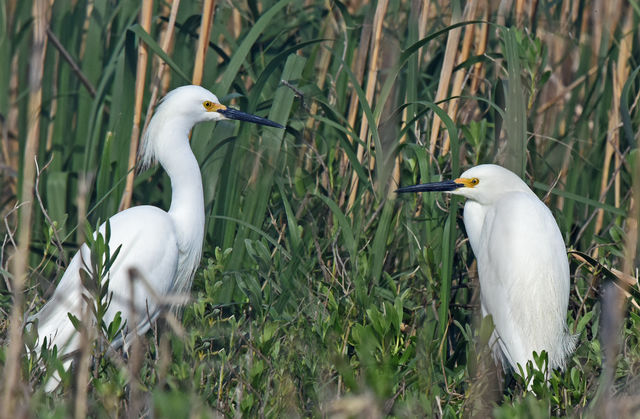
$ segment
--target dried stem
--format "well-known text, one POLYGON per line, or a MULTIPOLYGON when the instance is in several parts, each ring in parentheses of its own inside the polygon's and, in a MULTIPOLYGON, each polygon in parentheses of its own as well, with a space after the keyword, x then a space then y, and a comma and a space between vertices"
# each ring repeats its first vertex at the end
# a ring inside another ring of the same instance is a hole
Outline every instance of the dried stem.
MULTIPOLYGON (((157 68, 156 75, 151 84, 151 94, 145 118, 145 122, 144 129, 142 130, 143 134, 151 120, 151 116, 155 108, 156 103, 158 99, 158 93, 163 80, 166 63, 159 57, 157 57, 157 68)), ((176 19, 177 14, 180 3, 180 0, 174 0, 171 5, 170 17, 166 29, 164 33, 161 47, 164 52, 168 53, 172 45, 176 19)))
MULTIPOLYGON (((378 61, 382 31, 382 26, 388 5, 388 0, 379 0, 377 4, 376 11, 374 17, 372 31, 372 40, 370 48, 365 96, 367 102, 372 106, 377 79, 378 61)), ((359 180, 357 173, 354 171, 352 175, 347 206, 347 212, 351 209, 355 202, 359 180)), ((371 149, 368 122, 364 115, 361 120, 359 138, 369 144, 369 149, 371 149)), ((357 152, 357 158, 360 163, 365 166, 363 158, 365 149, 362 143, 358 143, 357 152)), ((373 165, 373 157, 370 155, 370 165, 373 165)), ((371 127, 371 129, 377 129, 377 127, 371 127)))
POLYGON ((41 173, 45 171, 53 161, 53 157, 40 169, 37 162, 37 156, 34 156, 34 161, 36 169, 36 174, 34 191, 42 212, 53 233, 53 243, 58 250, 59 254, 58 260, 62 260, 62 268, 66 267, 68 263, 62 244, 63 243, 59 236, 57 228, 45 208, 39 192, 39 184, 41 173))
MULTIPOLYGON (((462 27, 457 27, 449 32, 439 82, 435 100, 436 103, 443 101, 446 97, 457 53, 462 27)), ((429 145, 429 155, 433 158, 437 144, 441 123, 440 118, 434 114, 429 145)), ((454 9, 450 24, 453 25, 460 21, 460 16, 454 9)), ((444 109, 444 104, 441 104, 440 107, 444 109)))
MULTIPOLYGON (((138 56, 135 86, 135 99, 132 131, 131 135, 128 165, 128 173, 126 181, 125 188, 119 208, 120 211, 130 207, 132 198, 134 177, 134 169, 136 162, 137 152, 140 134, 140 123, 141 117, 148 57, 148 48, 144 42, 140 40, 138 48, 138 56)), ((142 7, 140 13, 140 26, 148 33, 150 33, 153 4, 153 0, 143 0, 142 7)))
MULTIPOLYGON (((372 27, 371 23, 365 22, 362 27, 359 47, 352 67, 357 83, 361 85, 364 77, 365 65, 370 39, 371 39, 372 27)), ((359 107, 358 106, 358 97, 356 92, 354 91, 351 96, 348 109, 347 124, 355 129, 356 119, 359 107)), ((347 168, 349 165, 349 160, 347 155, 345 152, 339 172, 340 177, 346 176, 347 168)), ((339 204, 341 207, 344 202, 348 188, 343 189, 339 199, 339 204)))
POLYGON ((203 9, 199 35, 192 79, 192 83, 199 86, 202 82, 202 77, 206 60, 206 54, 209 43, 210 33, 212 25, 215 6, 215 0, 205 0, 203 4, 203 9))
MULTIPOLYGON (((9 328, 9 347, 6 353, 4 376, 5 381, 2 397, 2 406, 1 417, 6 418, 11 418, 15 416, 16 401, 20 382, 19 372, 21 363, 22 342, 23 290, 27 275, 32 223, 32 212, 33 208, 31 204, 20 207, 19 218, 18 246, 13 261, 13 303, 9 328)), ((35 167, 34 158, 38 150, 40 130, 39 118, 42 102, 42 82, 46 49, 46 31, 49 8, 47 0, 35 0, 32 7, 33 25, 33 43, 30 60, 28 110, 32 120, 28 128, 24 152, 23 180, 20 198, 22 202, 32 203, 34 192, 35 167)))
POLYGON ((91 82, 84 74, 82 70, 70 54, 64 47, 55 34, 51 30, 48 26, 46 29, 47 36, 53 45, 59 52, 60 54, 69 65, 74 73, 85 87, 92 98, 94 98, 96 94, 96 90, 91 82))
MULTIPOLYGON (((451 95, 453 98, 448 105, 448 114, 451 119, 455 121, 457 116, 459 101, 461 100, 457 97, 461 95, 466 77, 466 71, 463 69, 459 69, 456 73, 454 79, 451 95)), ((474 26, 470 25, 465 28, 465 34, 461 51, 458 58, 457 63, 460 64, 468 59, 472 42, 474 38, 474 26)), ((465 12, 464 20, 473 20, 475 17, 478 4, 478 0, 472 0, 467 4, 467 8, 465 12)), ((449 151, 450 143, 449 133, 445 131, 445 141, 444 139, 442 154, 446 155, 449 151)))
MULTIPOLYGON (((603 202, 606 195, 610 167, 612 158, 614 159, 615 168, 624 163, 620 159, 620 154, 618 150, 619 146, 619 135, 620 117, 619 106, 622 87, 628 78, 629 70, 628 61, 631 55, 632 32, 633 19, 631 13, 627 17, 623 30, 624 35, 620 41, 620 49, 616 68, 612 75, 613 87, 613 94, 612 107, 609 114, 608 134, 605 149, 601 182, 600 197, 603 202)), ((620 200, 620 176, 619 171, 616 171, 614 188, 615 196, 615 206, 619 208, 620 200)), ((594 234, 598 234, 602 228, 604 217, 604 209, 600 209, 597 215, 594 234)), ((597 256, 597 248, 594 256, 597 256)))

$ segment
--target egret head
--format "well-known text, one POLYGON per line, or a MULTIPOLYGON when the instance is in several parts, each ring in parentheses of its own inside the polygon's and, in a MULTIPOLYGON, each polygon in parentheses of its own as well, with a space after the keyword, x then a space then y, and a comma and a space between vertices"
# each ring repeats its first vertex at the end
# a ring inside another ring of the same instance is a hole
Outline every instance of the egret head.
POLYGON ((270 120, 233 109, 222 104, 215 95, 203 87, 194 85, 189 85, 176 88, 168 93, 161 101, 154 114, 144 135, 141 152, 141 168, 148 167, 154 163, 161 149, 167 150, 171 148, 171 143, 186 137, 193 126, 201 122, 227 120, 239 120, 279 128, 284 128, 283 126, 270 120))
POLYGON ((395 192, 399 193, 433 191, 440 191, 460 195, 483 204, 490 204, 496 200, 505 193, 516 191, 526 191, 531 192, 529 188, 519 177, 509 170, 497 165, 489 164, 483 164, 469 169, 460 175, 460 177, 453 180, 423 184, 400 188, 395 192))
POLYGON ((221 104, 217 97, 212 93, 203 87, 194 85, 189 85, 176 88, 168 93, 163 99, 156 113, 169 113, 174 119, 182 118, 186 124, 191 124, 190 128, 194 125, 200 122, 226 120, 224 119, 245 121, 258 124, 280 128, 284 128, 283 126, 270 120, 236 110, 221 104))

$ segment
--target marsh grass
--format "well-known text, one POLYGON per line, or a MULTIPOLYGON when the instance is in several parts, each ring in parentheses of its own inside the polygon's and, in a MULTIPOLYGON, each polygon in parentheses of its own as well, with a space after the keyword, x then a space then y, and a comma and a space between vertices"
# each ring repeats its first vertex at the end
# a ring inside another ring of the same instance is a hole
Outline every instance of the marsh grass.
POLYGON ((0 107, 1 145, 0 176, 3 243, 0 270, 0 355, 3 416, 187 416, 432 416, 493 415, 497 417, 637 414, 639 408, 640 324, 636 275, 638 178, 638 8, 632 1, 616 7, 604 0, 582 2, 384 1, 365 3, 273 1, 215 2, 7 1, 0 2, 0 107), (130 202, 169 207, 171 183, 158 167, 134 174, 132 148, 156 101, 167 90, 194 80, 213 91, 223 102, 287 125, 286 132, 224 122, 196 128, 190 141, 202 169, 207 217, 204 256, 179 325, 171 315, 140 341, 140 350, 128 365, 120 353, 93 357, 88 378, 72 370, 55 393, 43 393, 45 378, 61 364, 54 352, 25 354, 20 339, 24 317, 41 307, 82 238, 85 219, 93 226, 130 202), (570 256, 572 276, 568 326, 580 341, 564 372, 553 372, 549 387, 542 383, 545 353, 521 372, 503 378, 487 357, 491 321, 478 319, 478 286, 473 255, 465 239, 459 201, 435 194, 395 199, 395 187, 457 175, 467 166, 496 161, 521 174, 552 209, 568 246, 587 257, 570 256), (601 300, 602 284, 618 278, 631 294, 627 299, 614 292, 601 300), (77 380, 91 383, 78 391, 77 380))

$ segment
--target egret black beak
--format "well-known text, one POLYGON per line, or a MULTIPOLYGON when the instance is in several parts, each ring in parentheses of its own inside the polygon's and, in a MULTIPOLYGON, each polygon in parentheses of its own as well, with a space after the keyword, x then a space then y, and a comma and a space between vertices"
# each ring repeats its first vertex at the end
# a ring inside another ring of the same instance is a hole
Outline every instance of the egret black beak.
POLYGON ((260 117, 227 107, 224 109, 219 109, 216 111, 225 117, 232 120, 237 120, 255 123, 257 124, 279 128, 284 128, 283 126, 277 123, 265 118, 260 117))
POLYGON ((458 183, 453 180, 446 181, 436 182, 431 183, 421 184, 400 188, 395 191, 397 193, 422 192, 427 192, 436 191, 445 192, 452 191, 465 186, 464 184, 458 183))

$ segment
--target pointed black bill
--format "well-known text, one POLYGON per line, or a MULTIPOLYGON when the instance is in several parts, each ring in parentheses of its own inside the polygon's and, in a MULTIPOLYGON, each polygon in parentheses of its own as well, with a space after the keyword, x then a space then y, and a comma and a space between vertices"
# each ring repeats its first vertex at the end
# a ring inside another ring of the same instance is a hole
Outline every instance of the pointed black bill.
POLYGON ((464 186, 463 184, 454 182, 453 180, 448 180, 446 181, 429 183, 416 185, 400 188, 395 191, 397 193, 422 192, 438 191, 443 192, 452 191, 459 188, 464 186))
POLYGON ((216 111, 228 119, 236 120, 245 121, 267 126, 279 128, 284 128, 283 126, 277 123, 265 118, 260 117, 227 107, 226 109, 220 109, 216 111))

